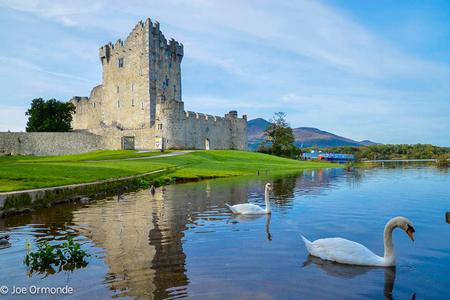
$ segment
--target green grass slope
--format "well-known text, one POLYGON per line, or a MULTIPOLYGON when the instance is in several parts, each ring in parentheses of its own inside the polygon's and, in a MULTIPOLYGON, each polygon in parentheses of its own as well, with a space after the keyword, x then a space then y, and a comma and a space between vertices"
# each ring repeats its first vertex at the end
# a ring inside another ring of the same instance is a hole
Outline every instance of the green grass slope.
POLYGON ((252 152, 221 150, 214 150, 210 151, 197 151, 177 156, 134 160, 124 160, 124 158, 160 155, 160 152, 142 153, 135 151, 99 151, 78 155, 46 157, 14 156, 0 157, 0 192, 65 185, 135 175, 162 169, 167 169, 171 171, 162 175, 171 180, 191 180, 207 178, 249 175, 254 175, 258 171, 271 174, 278 174, 307 169, 335 167, 340 167, 332 163, 298 161, 252 152))

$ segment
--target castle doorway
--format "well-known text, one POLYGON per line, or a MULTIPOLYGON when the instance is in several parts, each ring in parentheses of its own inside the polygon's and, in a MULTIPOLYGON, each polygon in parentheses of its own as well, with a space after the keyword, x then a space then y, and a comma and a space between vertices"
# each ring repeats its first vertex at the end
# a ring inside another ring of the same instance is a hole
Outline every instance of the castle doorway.
POLYGON ((205 141, 205 150, 210 150, 210 142, 208 138, 206 138, 205 141))
POLYGON ((122 147, 120 147, 124 150, 135 150, 135 141, 134 136, 123 136, 121 141, 122 147))

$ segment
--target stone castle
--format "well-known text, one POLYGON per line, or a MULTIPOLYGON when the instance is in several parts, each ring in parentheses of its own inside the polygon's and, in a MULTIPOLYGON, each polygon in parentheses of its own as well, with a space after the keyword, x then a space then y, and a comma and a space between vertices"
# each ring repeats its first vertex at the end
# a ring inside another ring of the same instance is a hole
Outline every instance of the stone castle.
POLYGON ((149 20, 139 22, 128 36, 125 41, 119 40, 114 44, 110 43, 100 48, 99 53, 102 66, 102 84, 93 88, 89 97, 73 97, 70 101, 76 106, 76 112, 73 116, 72 128, 79 132, 85 131, 102 137, 105 149, 157 149, 161 148, 184 149, 247 149, 247 117, 238 118, 237 111, 231 111, 222 117, 193 112, 185 111, 182 99, 181 64, 184 52, 183 45, 172 39, 168 42, 160 30, 159 23, 149 20))

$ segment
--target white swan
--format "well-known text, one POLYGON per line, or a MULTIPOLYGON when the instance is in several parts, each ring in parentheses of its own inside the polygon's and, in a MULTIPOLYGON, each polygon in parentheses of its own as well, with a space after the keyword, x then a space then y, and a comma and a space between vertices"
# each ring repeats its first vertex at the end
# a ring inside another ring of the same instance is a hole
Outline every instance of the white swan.
POLYGON ((269 193, 272 189, 272 185, 268 182, 265 186, 265 209, 264 209, 257 205, 248 203, 242 204, 233 205, 233 206, 226 204, 232 212, 234 214, 250 215, 265 214, 269 214, 271 213, 270 208, 269 193))
POLYGON ((384 231, 384 257, 380 257, 361 244, 341 238, 333 238, 319 239, 313 242, 311 242, 302 236, 302 238, 309 253, 314 256, 318 257, 325 260, 334 261, 339 263, 366 266, 380 266, 384 267, 395 266, 396 263, 392 239, 392 233, 395 228, 399 227, 403 229, 414 242, 414 234, 415 230, 411 221, 404 217, 399 216, 391 219, 386 225, 384 231))

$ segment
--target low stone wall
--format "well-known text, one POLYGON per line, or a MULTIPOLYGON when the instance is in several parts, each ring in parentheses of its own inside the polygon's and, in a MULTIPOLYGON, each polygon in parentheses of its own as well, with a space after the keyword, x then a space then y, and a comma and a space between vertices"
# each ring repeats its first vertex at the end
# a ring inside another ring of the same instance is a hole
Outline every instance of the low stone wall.
POLYGON ((105 149, 113 150, 117 150, 121 149, 122 137, 131 136, 135 138, 135 149, 140 149, 151 150, 155 149, 155 132, 154 128, 131 129, 125 130, 120 130, 112 128, 101 128, 97 129, 91 129, 92 133, 101 136, 103 139, 105 149))
POLYGON ((0 132, 0 155, 36 155, 38 156, 53 155, 78 154, 101 149, 105 149, 103 137, 87 132, 4 132, 0 132))

